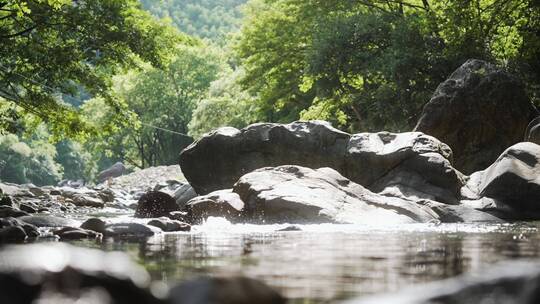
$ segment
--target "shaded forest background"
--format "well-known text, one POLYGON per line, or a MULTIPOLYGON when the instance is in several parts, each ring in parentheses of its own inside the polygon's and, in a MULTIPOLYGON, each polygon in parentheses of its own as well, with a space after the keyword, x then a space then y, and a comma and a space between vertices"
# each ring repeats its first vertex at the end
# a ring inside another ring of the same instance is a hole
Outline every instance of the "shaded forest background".
POLYGON ((146 0, 86 1, 54 0, 0 0, 0 180, 18 183, 53 184, 63 179, 93 180, 97 172, 118 161, 137 167, 177 164, 180 150, 207 131, 226 125, 241 127, 257 121, 288 122, 300 119, 323 119, 346 131, 408 131, 414 126, 422 108, 438 85, 468 58, 484 59, 507 69, 524 80, 531 100, 540 105, 540 4, 534 0, 389 0, 146 0))

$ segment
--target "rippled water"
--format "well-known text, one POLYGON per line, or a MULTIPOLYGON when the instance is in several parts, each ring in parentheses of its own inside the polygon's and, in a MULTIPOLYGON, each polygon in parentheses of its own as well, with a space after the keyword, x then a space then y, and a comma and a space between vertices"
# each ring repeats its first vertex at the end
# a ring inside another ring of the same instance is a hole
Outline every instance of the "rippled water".
POLYGON ((139 241, 107 241, 103 243, 79 242, 78 245, 101 248, 105 250, 121 250, 129 254, 147 268, 153 278, 171 284, 201 275, 220 275, 241 274, 260 279, 273 286, 291 299, 291 303, 336 303, 343 299, 382 292, 396 291, 405 286, 447 278, 466 272, 476 272, 496 261, 521 258, 536 258, 540 256, 540 223, 493 225, 453 224, 437 225, 413 225, 378 227, 328 224, 299 226, 304 231, 274 232, 288 225, 233 225, 222 219, 212 218, 203 225, 194 227, 192 233, 178 233, 166 234, 139 241))

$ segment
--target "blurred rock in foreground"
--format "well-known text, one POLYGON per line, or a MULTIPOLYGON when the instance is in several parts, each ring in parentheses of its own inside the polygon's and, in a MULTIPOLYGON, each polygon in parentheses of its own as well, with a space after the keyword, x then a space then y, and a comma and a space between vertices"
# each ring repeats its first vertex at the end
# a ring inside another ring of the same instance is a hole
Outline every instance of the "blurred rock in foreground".
POLYGON ((281 304, 287 302, 282 296, 263 283, 256 280, 241 277, 227 278, 202 278, 186 282, 172 288, 167 297, 167 288, 156 288, 156 286, 166 287, 161 283, 153 283, 145 269, 135 263, 125 254, 118 252, 104 252, 99 250, 80 248, 61 243, 55 244, 19 245, 4 247, 0 252, 0 303, 19 304, 45 303, 78 304, 152 304, 156 303, 183 304, 242 304, 247 303, 270 304, 281 304))
POLYGON ((514 261, 499 264, 483 271, 478 271, 476 275, 463 275, 456 278, 414 287, 394 295, 375 296, 370 298, 349 301, 343 304, 384 304, 388 303, 397 304, 500 304, 535 304, 540 303, 540 264, 536 262, 514 261))

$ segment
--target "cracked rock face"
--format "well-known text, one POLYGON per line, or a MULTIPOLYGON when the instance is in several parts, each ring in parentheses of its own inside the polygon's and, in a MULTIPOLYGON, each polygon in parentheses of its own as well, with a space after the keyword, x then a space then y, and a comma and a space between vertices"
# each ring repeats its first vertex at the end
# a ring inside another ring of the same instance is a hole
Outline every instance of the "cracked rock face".
POLYGON ((186 177, 197 193, 206 194, 213 191, 231 188, 241 176, 260 168, 287 165, 296 165, 314 169, 329 167, 351 180, 375 192, 382 192, 388 187, 392 187, 391 191, 404 198, 437 200, 445 203, 454 204, 458 202, 460 190, 463 184, 463 176, 451 166, 452 152, 449 147, 435 138, 419 132, 395 133, 382 132, 378 133, 363 133, 352 135, 340 131, 321 121, 309 121, 286 124, 255 124, 240 130, 228 127, 219 129, 206 135, 182 152, 180 164, 186 177))

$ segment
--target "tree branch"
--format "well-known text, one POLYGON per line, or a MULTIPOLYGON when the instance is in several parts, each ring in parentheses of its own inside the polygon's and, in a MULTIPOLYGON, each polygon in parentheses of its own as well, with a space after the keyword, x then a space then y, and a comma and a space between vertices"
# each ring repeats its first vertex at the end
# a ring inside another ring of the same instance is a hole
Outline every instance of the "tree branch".
POLYGON ((35 25, 31 27, 16 33, 11 34, 3 36, 0 36, 0 39, 8 39, 13 38, 19 36, 21 36, 31 31, 36 28, 37 28, 37 25, 35 25))

